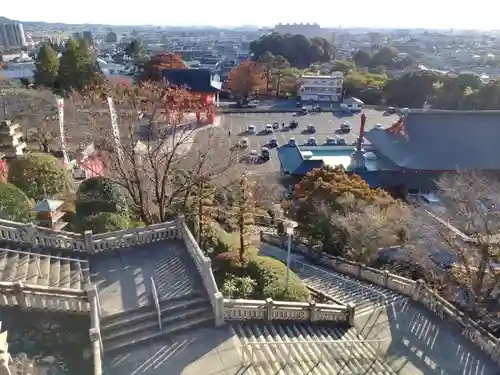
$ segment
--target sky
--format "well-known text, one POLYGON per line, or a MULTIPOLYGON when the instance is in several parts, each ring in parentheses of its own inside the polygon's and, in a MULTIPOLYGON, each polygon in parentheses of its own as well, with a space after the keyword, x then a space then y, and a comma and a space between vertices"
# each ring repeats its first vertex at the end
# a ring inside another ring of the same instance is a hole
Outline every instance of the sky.
POLYGON ((149 0, 144 3, 147 11, 140 11, 141 1, 93 0, 78 1, 74 3, 63 0, 42 1, 38 0, 25 0, 21 3, 11 1, 3 5, 0 15, 14 20, 31 21, 60 22, 78 24, 86 23, 124 25, 158 25, 175 26, 198 25, 227 26, 253 25, 260 26, 273 26, 278 23, 317 23, 324 27, 363 27, 386 28, 469 29, 500 29, 500 23, 497 16, 500 4, 492 0, 459 1, 443 0, 421 0, 414 2, 407 2, 403 0, 358 0, 350 2, 338 2, 330 0, 317 0, 313 3, 288 1, 253 0, 249 1, 227 0, 210 1, 204 0, 175 1, 157 0, 149 0))

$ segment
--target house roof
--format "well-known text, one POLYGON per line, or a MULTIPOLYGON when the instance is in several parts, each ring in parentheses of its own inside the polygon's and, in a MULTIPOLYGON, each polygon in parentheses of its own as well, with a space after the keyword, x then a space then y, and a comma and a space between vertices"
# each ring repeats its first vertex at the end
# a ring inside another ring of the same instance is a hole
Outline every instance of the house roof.
POLYGON ((349 97, 343 100, 344 103, 348 102, 346 103, 351 103, 364 104, 360 99, 353 97, 349 97))
POLYGON ((46 212, 48 213, 53 212, 58 210, 60 206, 64 204, 64 201, 59 200, 55 200, 45 199, 41 201, 40 201, 35 205, 34 210, 34 211, 39 212, 46 212))
POLYGON ((165 69, 161 71, 164 79, 172 85, 183 87, 189 90, 196 92, 210 93, 219 91, 221 88, 221 82, 214 80, 210 70, 206 69, 165 69))
POLYGON ((500 137, 500 111, 412 111, 403 120, 403 125, 384 130, 371 130, 364 134, 366 139, 376 147, 378 151, 390 159, 400 167, 410 169, 433 170, 479 169, 486 170, 493 170, 500 169, 500 159, 495 151, 500 137))
POLYGON ((287 145, 283 145, 277 149, 278 157, 283 170, 287 172, 291 175, 296 175, 300 176, 304 175, 311 170, 315 168, 321 168, 324 164, 322 160, 305 160, 302 156, 298 147, 291 147, 287 145))

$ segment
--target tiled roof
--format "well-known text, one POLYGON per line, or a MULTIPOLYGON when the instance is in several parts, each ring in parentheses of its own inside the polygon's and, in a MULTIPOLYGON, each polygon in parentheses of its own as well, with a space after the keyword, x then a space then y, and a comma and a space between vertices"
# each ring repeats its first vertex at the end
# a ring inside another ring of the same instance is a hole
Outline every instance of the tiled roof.
POLYGON ((500 111, 429 111, 411 111, 404 120, 404 129, 394 134, 380 130, 371 130, 365 134, 366 139, 376 147, 378 151, 386 156, 399 166, 410 169, 433 170, 477 169, 490 170, 500 169, 500 159, 496 152, 500 138, 500 111))
POLYGON ((300 176, 304 175, 311 170, 315 168, 321 168, 324 164, 322 160, 304 160, 302 156, 298 147, 291 147, 287 145, 283 145, 277 149, 279 159, 283 170, 289 172, 290 175, 300 176))
POLYGON ((214 81, 210 70, 204 69, 164 69, 162 74, 166 81, 172 85, 183 87, 191 91, 209 93, 216 92, 221 89, 221 83, 218 81, 214 81))
POLYGON ((52 212, 57 211, 62 204, 64 204, 64 201, 56 200, 45 199, 41 201, 40 201, 35 205, 34 210, 34 211, 39 212, 45 212, 49 213, 52 212))

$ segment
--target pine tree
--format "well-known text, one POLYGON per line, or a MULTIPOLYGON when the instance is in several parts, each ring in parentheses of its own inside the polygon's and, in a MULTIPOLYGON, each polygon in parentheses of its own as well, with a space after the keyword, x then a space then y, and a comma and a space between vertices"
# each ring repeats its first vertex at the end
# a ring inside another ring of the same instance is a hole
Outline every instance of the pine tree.
POLYGON ((35 64, 36 68, 34 75, 34 79, 35 85, 39 86, 43 86, 52 88, 56 82, 58 77, 59 71, 59 59, 57 54, 51 46, 47 44, 42 45, 38 54, 36 60, 35 64))
POLYGON ((243 263, 245 259, 245 254, 248 247, 251 243, 251 235, 252 237, 251 227, 254 223, 255 203, 252 188, 252 184, 247 175, 243 174, 240 179, 238 187, 238 196, 234 203, 233 209, 231 215, 231 219, 233 226, 239 233, 239 260, 243 263))

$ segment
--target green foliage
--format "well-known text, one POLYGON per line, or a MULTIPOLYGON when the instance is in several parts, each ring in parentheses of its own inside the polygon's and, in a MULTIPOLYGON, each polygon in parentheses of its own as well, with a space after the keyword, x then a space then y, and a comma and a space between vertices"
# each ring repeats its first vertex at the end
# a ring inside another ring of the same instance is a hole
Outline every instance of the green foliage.
POLYGON ((268 52, 275 56, 281 55, 289 62, 291 66, 299 68, 306 68, 315 62, 329 62, 333 57, 335 53, 334 48, 328 41, 323 38, 316 38, 308 39, 301 35, 282 35, 278 33, 267 34, 256 40, 250 43, 250 49, 257 60, 265 53, 268 52))
POLYGON ((257 285, 256 281, 248 277, 237 277, 233 276, 226 279, 222 286, 221 291, 223 295, 227 298, 234 299, 247 299, 251 297, 255 293, 255 289, 257 285))
POLYGON ((125 49, 125 54, 131 58, 134 59, 144 56, 145 52, 144 46, 142 44, 139 40, 135 39, 129 43, 125 49))
POLYGON ((247 274, 250 278, 256 281, 255 294, 262 298, 271 298, 275 300, 296 301, 306 302, 309 298, 310 294, 306 287, 294 272, 290 271, 289 284, 288 289, 285 288, 285 282, 286 266, 278 260, 269 257, 259 256, 249 260, 246 268, 247 274))
POLYGON ((58 78, 59 68, 59 59, 56 51, 53 50, 49 44, 42 45, 38 54, 36 58, 35 66, 36 68, 34 74, 34 82, 36 86, 43 86, 53 88, 58 78))
POLYGON ((53 156, 49 154, 41 153, 29 153, 14 159, 9 167, 8 181, 15 185, 25 193, 30 198, 37 200, 57 197, 68 191, 73 189, 73 178, 68 170, 64 167, 62 163, 53 156))
POLYGON ((117 213, 123 216, 128 216, 128 208, 126 196, 120 186, 108 179, 103 177, 92 177, 79 184, 75 202, 76 211, 79 217, 83 217, 103 212, 117 213))
POLYGON ((386 101, 386 104, 401 107, 418 108, 422 108, 426 101, 433 97, 436 89, 436 83, 443 79, 443 75, 428 71, 420 71, 416 72, 411 72, 396 79, 390 80, 387 82, 383 90, 386 101))
POLYGON ((82 224, 83 230, 92 230, 93 233, 102 233, 119 230, 125 229, 129 228, 130 224, 129 218, 128 218, 116 213, 106 212, 102 212, 97 214, 89 216, 82 219, 82 224))
POLYGON ((103 83, 103 75, 96 61, 91 54, 87 42, 83 39, 77 41, 70 39, 67 43, 60 59, 58 86, 58 90, 64 93, 74 90, 80 91, 103 83))
POLYGON ((31 202, 24 192, 23 192, 14 185, 10 183, 0 183, 0 219, 9 220, 19 222, 29 222, 32 216, 32 206, 31 202))

